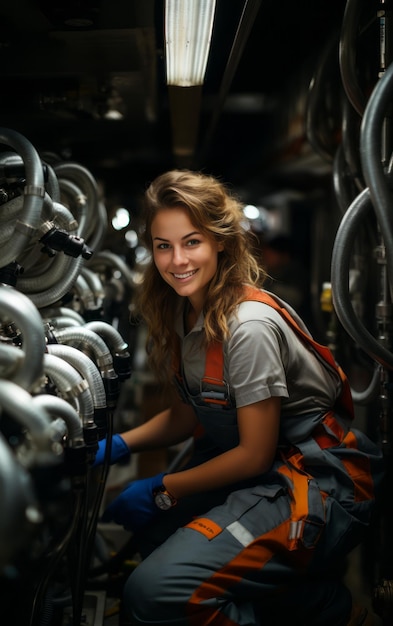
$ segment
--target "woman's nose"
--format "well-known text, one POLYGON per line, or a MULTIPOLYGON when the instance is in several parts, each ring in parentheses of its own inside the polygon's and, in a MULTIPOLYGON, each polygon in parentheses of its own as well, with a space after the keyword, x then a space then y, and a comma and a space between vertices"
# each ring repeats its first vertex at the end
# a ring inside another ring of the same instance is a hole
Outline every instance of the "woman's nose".
POLYGON ((188 259, 185 250, 181 247, 174 247, 173 250, 173 255, 172 259, 175 264, 179 265, 187 263, 188 259))

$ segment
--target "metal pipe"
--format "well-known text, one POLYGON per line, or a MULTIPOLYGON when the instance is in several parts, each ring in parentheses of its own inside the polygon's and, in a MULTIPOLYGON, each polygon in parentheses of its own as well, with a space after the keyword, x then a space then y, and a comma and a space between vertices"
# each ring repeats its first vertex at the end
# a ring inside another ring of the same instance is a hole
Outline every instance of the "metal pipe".
POLYGON ((22 215, 15 225, 15 230, 14 237, 5 244, 0 250, 0 265, 4 266, 14 261, 29 243, 40 223, 41 213, 45 195, 45 190, 43 170, 39 156, 35 148, 24 136, 13 130, 4 128, 0 128, 0 143, 10 146, 20 154, 25 166, 25 173, 26 181, 24 189, 24 199, 22 215))
POLYGON ((22 362, 12 377, 12 381, 25 389, 30 390, 37 384, 43 374, 43 357, 46 345, 45 336, 42 319, 37 309, 28 297, 11 287, 7 286, 0 286, 0 315, 7 320, 13 321, 20 330, 23 344, 24 358, 22 362))
POLYGON ((369 190, 367 187, 353 202, 343 217, 337 231, 332 253, 331 276, 333 302, 338 318, 350 336, 359 343, 363 350, 379 363, 391 369, 393 368, 393 356, 391 352, 377 341, 373 335, 366 329, 357 316, 353 309, 348 287, 349 265, 354 243, 359 227, 372 207, 369 190))

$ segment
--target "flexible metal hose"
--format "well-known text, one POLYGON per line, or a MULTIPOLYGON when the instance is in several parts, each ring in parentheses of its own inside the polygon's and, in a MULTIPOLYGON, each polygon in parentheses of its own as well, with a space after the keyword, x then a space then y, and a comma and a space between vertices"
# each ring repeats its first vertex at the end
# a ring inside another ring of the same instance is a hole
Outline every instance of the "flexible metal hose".
POLYGON ((387 266, 390 279, 393 280, 393 214, 392 209, 393 197, 390 187, 382 162, 382 133, 386 112, 391 103, 393 92, 393 63, 388 68, 375 87, 369 99, 361 125, 360 150, 362 166, 371 199, 377 218, 386 249, 387 266))
POLYGON ((393 368, 393 354, 378 342, 375 338, 363 325, 355 313, 352 304, 349 291, 348 282, 350 261, 355 239, 367 213, 372 209, 370 197, 370 192, 367 187, 353 202, 343 217, 337 231, 332 253, 331 275, 333 302, 338 318, 350 336, 359 343, 363 350, 382 365, 393 368))

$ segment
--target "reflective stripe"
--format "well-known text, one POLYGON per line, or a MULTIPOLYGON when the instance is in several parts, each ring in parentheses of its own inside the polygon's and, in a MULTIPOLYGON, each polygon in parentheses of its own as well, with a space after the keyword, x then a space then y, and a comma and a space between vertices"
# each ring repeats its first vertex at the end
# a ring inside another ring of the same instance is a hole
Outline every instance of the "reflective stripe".
POLYGON ((303 521, 291 521, 290 524, 289 532, 289 536, 288 537, 290 541, 299 539, 302 535, 303 527, 303 521))
POLYGON ((246 548, 255 538, 240 522, 236 521, 227 526, 226 529, 238 542, 246 548))

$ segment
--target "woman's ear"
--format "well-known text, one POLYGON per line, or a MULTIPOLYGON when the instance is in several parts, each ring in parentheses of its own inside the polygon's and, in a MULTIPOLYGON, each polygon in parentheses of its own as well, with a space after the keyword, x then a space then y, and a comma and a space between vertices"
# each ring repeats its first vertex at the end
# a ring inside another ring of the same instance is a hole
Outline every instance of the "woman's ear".
POLYGON ((217 251, 220 252, 224 250, 224 244, 223 242, 219 242, 218 244, 217 251))

